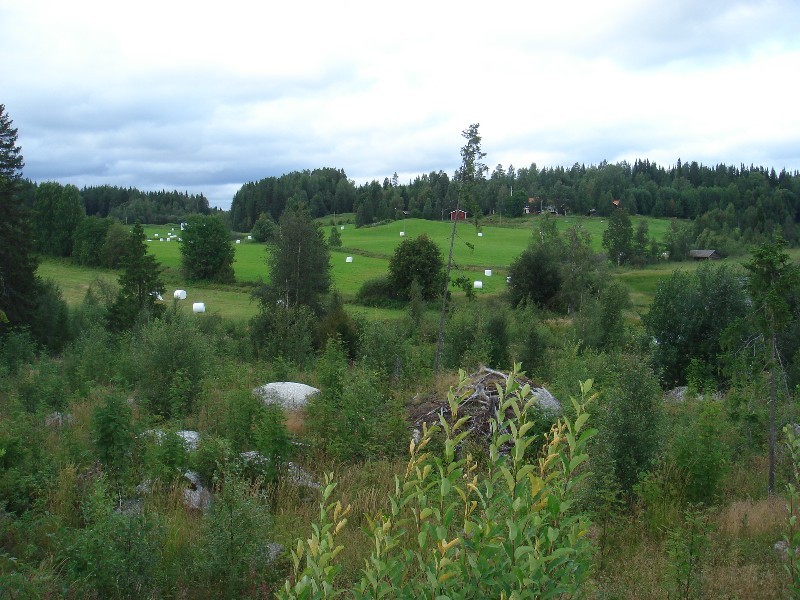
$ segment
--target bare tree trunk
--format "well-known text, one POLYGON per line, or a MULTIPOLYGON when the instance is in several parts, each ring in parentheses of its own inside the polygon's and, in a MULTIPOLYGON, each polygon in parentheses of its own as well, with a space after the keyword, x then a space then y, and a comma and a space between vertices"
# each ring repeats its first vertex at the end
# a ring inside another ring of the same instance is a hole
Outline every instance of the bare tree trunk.
POLYGON ((768 492, 770 496, 774 494, 775 476, 776 427, 775 422, 776 386, 775 378, 776 360, 776 342, 775 335, 773 332, 770 342, 771 359, 770 370, 770 405, 769 444, 769 473, 768 492))
MULTIPOLYGON (((444 327, 446 318, 447 300, 447 295, 449 287, 450 276, 456 230, 458 219, 454 219, 453 222, 445 280, 442 301, 442 309, 441 309, 434 369, 434 373, 438 373, 441 365, 441 356, 443 348, 444 327)), ((457 201, 456 212, 460 207, 460 202, 457 201)))

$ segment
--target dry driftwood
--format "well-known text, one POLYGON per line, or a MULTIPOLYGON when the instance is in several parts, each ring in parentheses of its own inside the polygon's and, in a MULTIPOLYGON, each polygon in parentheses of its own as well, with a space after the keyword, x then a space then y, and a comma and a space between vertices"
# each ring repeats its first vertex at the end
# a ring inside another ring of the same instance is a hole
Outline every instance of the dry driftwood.
MULTIPOLYGON (((477 372, 469 375, 464 386, 456 390, 457 396, 463 396, 458 405, 459 417, 470 415, 470 419, 467 426, 474 434, 484 439, 487 443, 491 436, 491 423, 496 417, 500 404, 498 386, 507 387, 509 375, 486 367, 481 367, 477 372)), ((452 424, 453 419, 447 399, 435 399, 427 402, 414 410, 411 416, 413 434, 417 437, 425 424, 429 426, 439 423, 440 416, 452 424)), ((537 387, 525 377, 517 376, 517 381, 520 386, 527 384, 533 388, 538 389, 550 399, 555 400, 546 390, 537 387)), ((513 412, 509 408, 506 417, 513 417, 513 412)))

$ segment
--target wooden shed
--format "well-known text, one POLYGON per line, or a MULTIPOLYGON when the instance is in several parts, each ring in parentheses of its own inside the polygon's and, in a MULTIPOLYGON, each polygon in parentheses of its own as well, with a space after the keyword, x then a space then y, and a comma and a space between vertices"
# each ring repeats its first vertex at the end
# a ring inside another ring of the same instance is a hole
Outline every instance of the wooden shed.
POLYGON ((450 221, 459 220, 467 220, 467 212, 462 209, 458 209, 450 212, 450 221))

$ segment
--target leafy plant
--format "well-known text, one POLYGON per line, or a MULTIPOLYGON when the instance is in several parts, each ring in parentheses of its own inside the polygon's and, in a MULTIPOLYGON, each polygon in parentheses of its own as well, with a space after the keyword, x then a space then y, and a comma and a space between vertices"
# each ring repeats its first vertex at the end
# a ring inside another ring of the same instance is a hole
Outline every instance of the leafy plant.
POLYGON ((786 486, 788 518, 786 524, 786 528, 783 538, 787 546, 788 560, 784 566, 791 580, 790 584, 794 597, 800 596, 800 554, 797 550, 800 546, 800 524, 798 520, 798 511, 800 511, 800 491, 797 483, 800 479, 800 438, 797 434, 794 426, 788 425, 783 429, 786 436, 785 445, 791 458, 791 480, 786 486))
MULTIPOLYGON (((514 369, 506 389, 500 389, 500 410, 493 424, 488 463, 482 472, 470 453, 464 456, 460 449, 470 434, 468 416, 458 415, 460 399, 451 391, 448 397, 453 421, 441 417, 438 425, 424 429, 419 443, 410 442, 411 455, 404 477, 396 479, 395 491, 389 496, 389 511, 370 520, 369 530, 373 549, 359 584, 349 591, 356 598, 512 597, 559 598, 579 595, 588 576, 590 563, 590 541, 586 538, 588 519, 575 508, 575 493, 585 475, 586 444, 595 431, 587 428, 588 414, 583 410, 592 382, 582 384, 582 403, 574 402, 575 420, 561 419, 545 438, 540 456, 531 463, 528 451, 538 438, 531 434, 535 400, 528 385, 518 386, 514 369), (432 439, 441 432, 444 436, 443 453, 434 455, 430 448, 432 439)), ((320 521, 305 544, 300 540, 293 554, 294 572, 282 591, 281 598, 330 598, 347 591, 335 587, 336 557, 344 549, 335 539, 346 523, 347 509, 331 500, 333 485, 328 477, 320 506, 320 521)))
POLYGON ((667 533, 666 551, 668 558, 667 576, 668 580, 668 598, 673 599, 689 600, 702 597, 702 561, 708 546, 708 534, 710 526, 707 512, 698 507, 691 507, 686 510, 683 523, 677 527, 669 529, 667 533))

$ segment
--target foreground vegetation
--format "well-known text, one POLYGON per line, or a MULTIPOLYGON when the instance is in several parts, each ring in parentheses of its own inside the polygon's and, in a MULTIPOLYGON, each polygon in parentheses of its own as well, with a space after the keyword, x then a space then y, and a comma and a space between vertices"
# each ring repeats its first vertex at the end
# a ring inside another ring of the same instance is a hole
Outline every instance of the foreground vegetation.
MULTIPOLYGON (((69 186, 24 184, 15 133, 0 104, 0 235, 0 594, 11 598, 286 597, 785 598, 799 595, 798 524, 800 446, 794 424, 800 369, 800 276, 780 233, 794 234, 794 224, 774 221, 793 200, 794 176, 716 169, 714 182, 732 197, 763 180, 745 230, 728 229, 728 208, 688 223, 671 222, 654 238, 647 219, 634 224, 626 209, 604 205, 608 222, 599 239, 587 230, 599 222, 549 217, 494 226, 488 211, 476 210, 487 197, 477 124, 468 128, 455 193, 480 218, 454 232, 455 262, 444 259, 449 225, 412 219, 376 226, 363 201, 354 215, 364 228, 321 227, 311 218, 330 197, 353 199, 342 172, 328 172, 342 183, 305 199, 295 197, 275 215, 257 214, 250 239, 232 245, 221 214, 189 215, 181 243, 154 240, 156 231, 83 214, 79 191, 69 186), (749 257, 662 273, 658 260, 684 256, 687 243, 722 239, 731 250, 753 241, 749 257), (276 405, 266 382, 301 382, 318 387, 303 407, 276 405), (207 313, 189 313, 188 304, 209 299, 214 291, 220 305, 207 313), (641 318, 630 318, 630 295, 621 281, 634 282, 641 318), (185 299, 171 301, 171 286, 189 290, 185 299), (34 249, 48 256, 37 276, 34 249), (775 198, 783 202, 766 218, 763 209, 775 198)), ((703 180, 713 173, 694 165, 667 173, 637 161, 637 187, 625 196, 652 208, 715 198, 703 180)), ((379 207, 401 192, 389 182, 370 197, 379 207)), ((247 188, 250 201, 279 189, 278 181, 247 188)), ((153 201, 175 200, 183 212, 192 198, 163 194, 153 201)), ((581 196, 596 203, 599 185, 581 196)), ((593 172, 595 185, 614 169, 593 172)))

